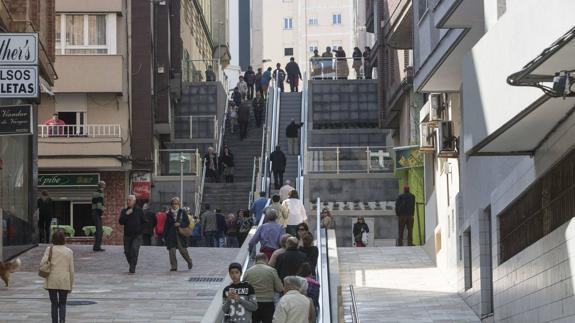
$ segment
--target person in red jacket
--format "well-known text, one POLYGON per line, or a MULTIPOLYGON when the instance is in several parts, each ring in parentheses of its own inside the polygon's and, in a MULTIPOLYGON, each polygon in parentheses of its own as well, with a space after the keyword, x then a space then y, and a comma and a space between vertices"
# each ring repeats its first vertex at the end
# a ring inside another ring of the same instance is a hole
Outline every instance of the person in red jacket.
POLYGON ((157 223, 154 230, 155 233, 157 238, 157 244, 158 246, 162 246, 164 245, 163 236, 165 225, 167 215, 166 212, 166 207, 162 207, 160 211, 156 213, 156 217, 157 223))

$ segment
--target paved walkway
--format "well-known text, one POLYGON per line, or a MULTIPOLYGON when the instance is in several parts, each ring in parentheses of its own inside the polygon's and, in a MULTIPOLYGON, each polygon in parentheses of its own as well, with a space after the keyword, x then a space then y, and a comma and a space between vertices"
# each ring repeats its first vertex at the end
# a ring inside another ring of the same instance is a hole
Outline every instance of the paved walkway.
POLYGON ((349 289, 350 284, 354 285, 359 316, 362 323, 377 322, 455 322, 481 322, 475 314, 456 293, 456 288, 448 284, 446 279, 420 247, 382 247, 378 248, 338 248, 342 289, 346 322, 351 322, 350 310, 351 300, 349 289))
MULTIPOLYGON (((99 253, 91 253, 91 246, 71 246, 75 253, 76 282, 73 293, 69 295, 68 301, 92 301, 97 303, 90 305, 68 306, 66 322, 199 322, 210 303, 220 283, 219 279, 227 275, 227 266, 236 256, 239 249, 209 248, 188 248, 194 262, 194 267, 190 272, 182 258, 178 258, 180 272, 169 272, 169 261, 167 251, 164 247, 142 247, 136 275, 127 275, 128 268, 123 253, 123 248, 118 246, 105 246, 107 252, 99 253), (192 277, 214 278, 215 282, 189 282, 192 277)), ((47 293, 42 287, 43 280, 37 276, 38 264, 46 246, 41 246, 30 251, 20 257, 23 263, 23 269, 12 276, 12 286, 8 288, 0 287, 0 322, 50 322, 50 304, 47 293)))

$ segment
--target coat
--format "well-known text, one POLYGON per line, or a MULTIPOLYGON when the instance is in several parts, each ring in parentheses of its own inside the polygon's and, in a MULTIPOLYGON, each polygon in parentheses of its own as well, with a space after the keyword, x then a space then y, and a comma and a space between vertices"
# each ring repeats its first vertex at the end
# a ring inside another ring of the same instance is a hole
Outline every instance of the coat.
POLYGON ((250 110, 249 106, 245 103, 243 104, 241 104, 238 111, 238 117, 239 115, 238 121, 241 123, 247 123, 249 122, 250 114, 250 110))
POLYGON ((415 208, 415 197, 413 194, 409 193, 403 193, 398 197, 396 201, 395 206, 396 215, 399 216, 414 216, 415 208))
POLYGON ((147 224, 147 220, 145 217, 143 210, 137 207, 134 207, 130 215, 127 214, 128 209, 126 208, 121 210, 121 213, 119 219, 119 224, 124 225, 124 236, 137 236, 142 234, 145 226, 147 224))
POLYGON ((50 248, 52 248, 52 256, 51 263, 52 263, 50 275, 45 279, 44 288, 47 289, 58 289, 71 291, 74 283, 74 268, 73 251, 70 249, 62 245, 55 245, 47 248, 41 261, 41 264, 46 262, 49 257, 50 248))
POLYGON ((272 163, 272 171, 277 172, 284 172, 286 167, 286 162, 287 162, 285 154, 280 150, 275 150, 270 156, 270 160, 272 163))
POLYGON ((180 234, 175 226, 176 221, 180 223, 180 227, 183 228, 189 227, 190 223, 187 215, 184 210, 180 208, 177 213, 176 219, 174 219, 174 215, 171 210, 168 211, 166 219, 164 234, 164 239, 167 249, 178 248, 177 239, 180 239, 180 243, 186 241, 186 237, 185 237, 180 234))

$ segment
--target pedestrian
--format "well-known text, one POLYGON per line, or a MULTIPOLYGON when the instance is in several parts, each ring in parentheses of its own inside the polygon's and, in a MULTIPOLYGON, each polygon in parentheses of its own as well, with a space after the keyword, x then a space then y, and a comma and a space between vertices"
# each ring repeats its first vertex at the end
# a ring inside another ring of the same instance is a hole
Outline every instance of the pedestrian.
POLYGON ((310 301, 307 296, 303 295, 300 291, 303 287, 303 283, 306 280, 294 275, 291 275, 283 278, 284 286, 284 296, 280 298, 279 302, 277 303, 273 318, 273 323, 309 323, 310 319, 310 315, 315 320, 315 315, 311 315, 310 308, 313 308, 313 302, 310 301))
POLYGON ((328 209, 326 208, 325 208, 321 211, 320 216, 321 224, 321 228, 330 229, 332 229, 332 225, 333 221, 332 216, 328 209))
POLYGON ((250 117, 250 110, 249 106, 247 102, 243 102, 239 107, 238 112, 238 119, 240 130, 240 140, 242 140, 246 138, 247 137, 249 121, 250 117))
POLYGON ((267 98, 267 93, 272 76, 272 69, 271 67, 267 67, 269 68, 262 74, 261 83, 261 91, 264 98, 267 98))
POLYGON ((333 54, 332 49, 330 46, 326 46, 326 50, 322 55, 322 70, 323 78, 333 78, 327 74, 332 74, 333 70, 333 54))
POLYGON ((268 200, 266 197, 266 193, 264 192, 260 192, 259 194, 259 198, 253 202, 250 208, 250 212, 255 216, 255 225, 259 225, 261 217, 262 217, 263 211, 267 204, 268 200))
POLYGON ((193 266, 192 260, 188 252, 186 244, 186 237, 179 233, 179 228, 186 228, 190 226, 189 219, 187 215, 181 207, 179 198, 175 197, 171 199, 171 204, 170 209, 167 214, 164 236, 166 246, 169 252, 170 264, 171 268, 170 271, 177 271, 178 267, 177 266, 176 249, 177 249, 188 265, 188 270, 191 270, 193 266))
POLYGON ((246 99, 248 92, 248 86, 243 76, 239 76, 239 80, 237 84, 237 87, 241 95, 241 97, 242 101, 246 100, 246 99))
POLYGON ((52 219, 54 215, 54 204, 47 191, 43 190, 40 194, 40 197, 37 201, 37 205, 39 212, 38 230, 39 234, 39 241, 43 243, 49 243, 51 232, 51 227, 52 219))
POLYGON ((228 272, 231 279, 232 283, 224 288, 223 293, 223 304, 222 308, 224 315, 224 323, 233 322, 252 323, 252 313, 257 310, 258 305, 254 288, 247 282, 241 281, 242 269, 242 265, 238 263, 233 263, 229 265, 228 272))
POLYGON ((321 58, 317 49, 314 49, 313 55, 310 59, 310 61, 312 69, 312 79, 319 79, 321 78, 322 70, 322 66, 323 64, 321 58))
POLYGON ((256 80, 256 76, 254 71, 253 70, 252 66, 248 66, 247 70, 244 74, 244 79, 247 85, 247 98, 248 100, 252 100, 254 96, 254 88, 256 80))
POLYGON ((291 182, 288 178, 288 180, 286 180, 285 185, 282 186, 279 191, 280 201, 281 202, 289 198, 289 194, 292 190, 296 189, 292 186, 291 187, 291 182))
POLYGON ((279 255, 276 260, 275 267, 281 279, 285 278, 287 276, 296 275, 300 267, 303 263, 308 261, 307 255, 302 252, 298 250, 298 240, 294 237, 289 237, 286 242, 286 249, 284 253, 279 255))
POLYGON ((217 218, 215 213, 210 210, 210 205, 206 203, 204 206, 204 211, 200 217, 201 224, 202 236, 205 237, 206 241, 208 247, 219 247, 218 231, 217 218))
POLYGON ((336 52, 337 62, 337 79, 347 79, 349 75, 349 68, 348 66, 346 53, 343 48, 343 47, 339 46, 336 52))
POLYGON ((284 229, 281 225, 276 222, 277 216, 276 211, 272 209, 268 209, 266 216, 269 221, 258 228, 249 243, 250 254, 254 247, 259 242, 261 246, 259 251, 266 254, 270 258, 275 250, 280 249, 280 244, 281 236, 285 233, 284 229))
POLYGON ((190 241, 192 247, 200 247, 202 244, 201 224, 198 216, 193 216, 193 221, 194 225, 190 241))
POLYGON ((317 314, 319 309, 319 305, 320 283, 314 278, 315 274, 315 270, 312 270, 312 266, 307 261, 300 266, 300 268, 298 272, 298 276, 303 278, 307 280, 308 286, 306 296, 312 299, 317 314))
POLYGON ((371 51, 370 47, 368 47, 366 46, 363 53, 364 65, 364 75, 365 79, 372 79, 372 67, 370 63, 370 59, 371 51))
POLYGON ((286 232, 294 236, 297 236, 297 230, 299 223, 307 223, 307 216, 305 208, 301 200, 299 200, 299 195, 297 190, 292 190, 289 195, 289 198, 283 201, 282 204, 288 211, 288 221, 286 229, 286 232))
POLYGON ((119 218, 119 224, 124 226, 124 234, 123 238, 124 248, 124 253, 129 266, 129 273, 134 275, 137 264, 140 246, 142 245, 142 234, 147 223, 147 220, 143 210, 136 206, 136 197, 133 195, 129 195, 127 199, 127 204, 126 208, 122 209, 119 218))
POLYGON ((237 213, 237 217, 239 222, 239 241, 240 247, 244 243, 249 233, 249 232, 254 225, 254 221, 248 210, 243 209, 239 209, 237 213))
POLYGON ((165 226, 167 215, 166 210, 167 212, 167 207, 163 206, 160 211, 156 214, 156 222, 155 231, 154 229, 157 239, 157 246, 164 246, 164 240, 163 238, 165 226))
POLYGON ((360 216, 361 217, 358 217, 357 221, 353 226, 353 233, 355 245, 357 247, 366 247, 367 243, 366 235, 369 233, 369 228, 365 221, 364 217, 360 216))
POLYGON ((278 63, 276 65, 276 71, 275 69, 272 75, 273 78, 276 82, 277 87, 281 90, 282 94, 284 91, 284 83, 286 75, 285 71, 282 68, 281 70, 281 65, 282 64, 278 63))
POLYGON ((253 101, 252 106, 253 106, 254 116, 256 123, 256 127, 261 127, 264 114, 265 104, 265 100, 259 92, 256 92, 256 97, 253 101))
POLYGON ((218 158, 213 147, 208 147, 208 151, 204 156, 204 161, 206 169, 206 177, 209 181, 213 182, 217 182, 218 180, 218 158))
POLYGON ((217 208, 215 211, 216 216, 217 230, 217 247, 221 248, 225 247, 226 243, 226 239, 227 225, 226 218, 222 211, 222 210, 217 208))
POLYGON ((352 66, 355 71, 356 75, 356 79, 362 79, 361 74, 362 61, 363 55, 359 47, 355 47, 353 52, 352 54, 353 60, 353 64, 352 66))
POLYGON ((280 145, 276 146, 274 153, 273 151, 269 157, 272 164, 272 170, 274 177, 274 185, 275 189, 279 189, 283 184, 283 175, 285 171, 286 165, 287 160, 285 154, 281 150, 280 145))
POLYGON ((279 293, 283 291, 283 284, 278 275, 276 270, 268 265, 268 256, 264 253, 258 253, 255 257, 255 264, 246 271, 244 277, 245 281, 251 285, 254 289, 257 301, 258 307, 256 311, 252 313, 252 323, 272 323, 274 311, 275 311, 274 294, 279 293))
POLYGON ((286 128, 286 136, 288 140, 288 154, 291 155, 298 155, 299 153, 299 129, 303 126, 304 122, 300 122, 296 123, 294 118, 292 118, 290 123, 286 128))
POLYGON ((225 145, 222 154, 219 158, 219 168, 222 172, 226 183, 234 183, 234 173, 235 167, 234 160, 234 156, 227 145, 225 145))
POLYGON ((404 193, 400 195, 397 199, 395 203, 395 211, 398 218, 398 246, 403 246, 403 238, 404 230, 407 229, 407 240, 408 246, 413 246, 413 227, 414 223, 415 201, 415 197, 410 191, 409 186, 404 186, 404 193))
POLYGON ((228 115, 230 122, 230 129, 232 134, 235 133, 236 129, 238 126, 238 107, 233 104, 229 104, 228 111, 228 115))
POLYGON ((212 65, 208 66, 206 72, 205 70, 206 81, 208 82, 212 82, 216 81, 216 75, 214 71, 212 65))
POLYGON ((262 96, 263 98, 264 94, 262 93, 261 80, 263 75, 262 72, 262 68, 258 68, 257 71, 257 73, 255 75, 255 83, 254 81, 256 93, 260 93, 262 96))
POLYGON ((313 245, 313 240, 314 238, 311 232, 308 231, 304 233, 303 232, 301 240, 303 242, 303 246, 299 247, 299 250, 306 254, 308 261, 311 266, 311 271, 315 274, 316 269, 319 252, 319 249, 313 245))
POLYGON ((92 204, 91 208, 92 212, 92 219, 95 226, 95 231, 94 240, 93 251, 98 252, 102 252, 106 250, 101 248, 103 232, 102 229, 102 221, 103 213, 105 209, 104 196, 104 190, 107 184, 103 181, 99 181, 97 190, 92 195, 92 204))
POLYGON ((231 213, 227 215, 226 224, 226 247, 231 248, 238 248, 240 247, 238 237, 239 229, 238 225, 238 221, 235 214, 231 213))
POLYGON ((154 230, 157 224, 156 216, 154 212, 150 208, 148 203, 144 203, 143 208, 144 216, 146 221, 145 222, 142 233, 142 241, 144 246, 152 246, 152 238, 154 235, 154 230))
POLYGON ((264 210, 264 214, 268 209, 274 209, 277 213, 278 217, 279 218, 275 221, 280 224, 285 228, 287 225, 288 214, 288 210, 283 206, 281 205, 280 200, 280 196, 276 194, 272 196, 271 203, 271 204, 267 206, 264 210))
POLYGON ((299 82, 302 78, 302 77, 299 66, 295 61, 294 57, 290 57, 290 61, 286 66, 286 71, 288 79, 288 83, 290 84, 290 91, 293 92, 298 92, 299 90, 299 82))
POLYGON ((286 233, 281 236, 280 241, 280 249, 277 249, 273 252, 271 257, 269 258, 268 265, 274 268, 277 261, 277 258, 286 251, 287 240, 291 237, 293 237, 291 235, 286 233))
POLYGON ((308 223, 303 222, 297 225, 296 237, 298 240, 298 248, 303 247, 303 235, 308 232, 309 232, 309 228, 307 224, 308 223))
POLYGON ((237 86, 233 89, 232 96, 232 100, 237 108, 239 108, 242 102, 242 94, 239 88, 237 86))
POLYGON ((68 293, 72 291, 74 283, 74 260, 73 251, 65 246, 65 234, 63 230, 57 229, 52 236, 52 245, 46 248, 45 252, 40 264, 41 267, 49 264, 50 270, 48 277, 45 278, 44 287, 48 291, 51 304, 51 313, 52 323, 61 323, 65 322, 66 316, 66 306, 68 293))

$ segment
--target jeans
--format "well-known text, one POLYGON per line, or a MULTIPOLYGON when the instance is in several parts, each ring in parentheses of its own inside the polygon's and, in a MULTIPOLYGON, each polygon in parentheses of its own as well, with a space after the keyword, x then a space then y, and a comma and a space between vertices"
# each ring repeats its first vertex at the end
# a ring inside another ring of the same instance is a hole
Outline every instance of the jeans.
POLYGON ((248 88, 247 97, 249 100, 253 99, 254 95, 254 89, 255 85, 254 84, 250 85, 248 83, 248 88))
POLYGON ((272 169, 274 176, 274 181, 275 189, 280 189, 283 184, 283 177, 284 171, 273 171, 272 169))
POLYGON ((48 243, 50 242, 51 234, 50 229, 52 218, 50 217, 40 217, 38 224, 39 231, 38 231, 40 235, 40 242, 48 243))
POLYGON ((206 231, 205 234, 206 242, 208 247, 219 247, 219 236, 217 231, 206 231))
POLYGON ((177 245, 175 248, 171 248, 169 249, 169 253, 170 265, 172 270, 177 270, 177 266, 176 249, 178 250, 180 254, 188 264, 188 268, 190 268, 191 270, 192 264, 192 260, 188 252, 186 247, 184 246, 179 237, 177 237, 177 245))
POLYGON ((101 218, 102 212, 98 210, 93 210, 92 213, 92 219, 94 223, 95 227, 94 242, 93 250, 95 251, 97 250, 101 250, 102 238, 103 233, 102 228, 102 220, 101 218))
POLYGON ((414 221, 414 217, 412 216, 398 216, 398 246, 403 246, 403 236, 405 228, 407 228, 407 240, 408 246, 413 246, 412 237, 414 221))
POLYGON ((275 310, 275 307, 274 302, 258 302, 258 307, 256 311, 252 312, 252 323, 272 323, 273 319, 273 315, 275 310))
POLYGON ((299 153, 299 139, 298 137, 292 138, 293 137, 288 137, 288 154, 293 155, 298 155, 299 153))
POLYGON ((65 322, 66 310, 67 295, 70 292, 66 290, 48 289, 50 299, 51 303, 51 311, 52 323, 58 323, 65 322))
POLYGON ((135 270, 138 260, 139 250, 142 243, 142 235, 138 235, 128 236, 125 235, 123 239, 124 245, 124 253, 127 261, 129 265, 130 272, 136 271, 135 270))

